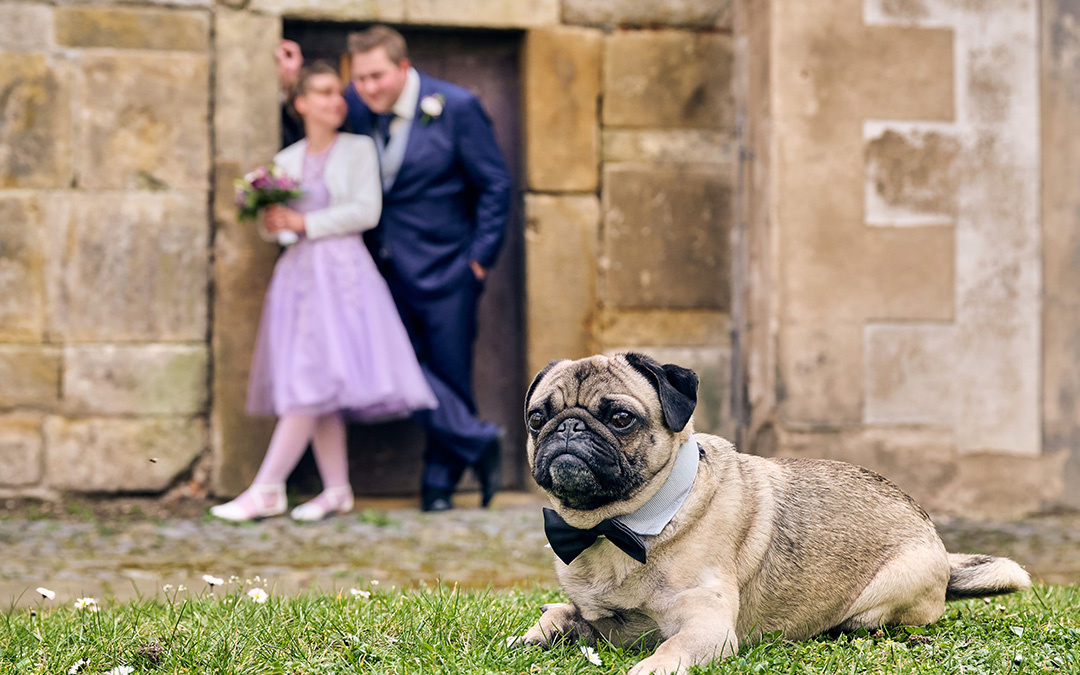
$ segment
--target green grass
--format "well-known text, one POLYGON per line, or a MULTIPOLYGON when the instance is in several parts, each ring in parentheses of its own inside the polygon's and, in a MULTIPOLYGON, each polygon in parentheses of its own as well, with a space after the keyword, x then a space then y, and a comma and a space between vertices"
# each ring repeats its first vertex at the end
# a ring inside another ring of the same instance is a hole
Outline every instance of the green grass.
MULTIPOLYGON (((66 673, 79 658, 88 662, 79 672, 101 673, 126 664, 139 673, 470 673, 623 673, 645 654, 601 644, 596 650, 604 665, 590 664, 578 646, 566 645, 547 652, 536 649, 512 650, 504 646, 505 638, 522 633, 534 620, 542 603, 563 600, 559 590, 479 591, 462 592, 442 586, 409 591, 372 589, 371 598, 363 599, 344 594, 311 593, 297 597, 271 597, 264 605, 252 602, 241 585, 227 585, 212 592, 182 592, 121 604, 104 603, 96 614, 44 600, 35 608, 13 609, 0 614, 0 673, 66 673)), ((944 617, 933 626, 826 637, 798 643, 773 638, 741 650, 735 658, 694 671, 702 673, 1080 673, 1080 588, 1042 585, 1022 595, 950 604, 944 617)))

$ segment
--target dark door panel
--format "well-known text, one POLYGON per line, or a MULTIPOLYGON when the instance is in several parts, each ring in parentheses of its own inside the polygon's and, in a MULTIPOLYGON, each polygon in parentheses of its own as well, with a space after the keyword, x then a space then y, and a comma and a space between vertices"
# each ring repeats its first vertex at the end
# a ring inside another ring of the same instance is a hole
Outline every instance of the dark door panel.
MULTIPOLYGON (((504 250, 489 277, 481 304, 474 374, 477 402, 482 417, 507 428, 508 442, 504 452, 504 486, 517 489, 524 486, 524 434, 521 409, 525 389, 524 354, 524 246, 520 199, 515 199, 504 250)), ((421 71, 465 87, 478 94, 493 122, 497 138, 515 180, 520 186, 520 108, 519 57, 522 35, 519 31, 444 30, 397 27, 407 39, 412 63, 421 71)), ((355 491, 365 495, 417 494, 423 454, 423 435, 413 422, 408 421, 376 426, 351 426, 349 430, 350 473, 355 491)), ((284 37, 299 42, 307 60, 323 59, 346 68, 344 54, 347 34, 366 25, 321 22, 285 21, 284 37)), ((306 456, 293 482, 308 486, 315 476, 314 463, 306 456)), ((470 474, 462 488, 469 489, 476 485, 470 474)))

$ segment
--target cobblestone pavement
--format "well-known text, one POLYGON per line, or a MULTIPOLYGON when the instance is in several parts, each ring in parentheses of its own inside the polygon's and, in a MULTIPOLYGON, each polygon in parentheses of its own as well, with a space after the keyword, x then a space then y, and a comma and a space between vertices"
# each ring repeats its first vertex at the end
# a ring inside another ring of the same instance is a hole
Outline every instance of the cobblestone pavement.
MULTIPOLYGON (((62 603, 83 595, 121 600, 155 596, 165 584, 184 585, 191 591, 205 590, 202 574, 246 580, 259 576, 274 593, 292 593, 310 589, 329 591, 378 582, 383 586, 413 587, 438 581, 469 587, 555 585, 551 553, 545 547, 540 510, 544 502, 535 494, 500 494, 491 510, 478 509, 469 494, 459 499, 461 508, 442 514, 420 514, 410 499, 359 502, 356 512, 312 524, 297 524, 283 517, 245 525, 229 524, 204 516, 208 502, 191 501, 170 507, 159 502, 108 502, 109 508, 79 504, 52 505, 53 514, 34 505, 0 508, 0 607, 37 603, 36 586, 56 590, 62 603)), ((949 550, 1008 555, 1027 567, 1037 578, 1050 583, 1080 583, 1080 514, 1036 517, 1014 522, 981 522, 958 519, 938 519, 939 530, 949 550)))

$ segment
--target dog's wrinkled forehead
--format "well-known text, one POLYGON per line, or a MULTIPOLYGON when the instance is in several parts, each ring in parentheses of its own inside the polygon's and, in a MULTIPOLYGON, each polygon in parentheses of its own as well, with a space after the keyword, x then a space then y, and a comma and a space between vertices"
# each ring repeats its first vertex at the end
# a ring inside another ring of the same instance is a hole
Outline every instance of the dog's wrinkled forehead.
POLYGON ((571 407, 594 408, 603 400, 615 394, 636 399, 642 409, 654 408, 658 399, 655 390, 648 380, 621 357, 596 356, 578 361, 562 361, 551 364, 548 371, 540 378, 527 403, 531 407, 543 403, 552 414, 571 407))

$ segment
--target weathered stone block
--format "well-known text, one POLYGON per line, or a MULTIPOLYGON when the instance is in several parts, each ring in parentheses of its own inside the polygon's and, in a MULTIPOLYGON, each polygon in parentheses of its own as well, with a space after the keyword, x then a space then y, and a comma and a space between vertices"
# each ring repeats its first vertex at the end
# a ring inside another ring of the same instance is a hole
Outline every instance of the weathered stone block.
POLYGON ((27 407, 54 409, 59 401, 60 366, 61 360, 59 350, 49 347, 33 346, 1 345, 0 350, 0 408, 27 407))
MULTIPOLYGON (((863 228, 859 250, 846 249, 859 260, 854 267, 861 270, 860 281, 852 287, 845 287, 842 293, 833 288, 832 297, 822 296, 817 299, 823 309, 830 302, 836 303, 839 295, 849 296, 862 314, 870 319, 947 321, 954 318, 956 275, 956 231, 950 226, 933 227, 863 228)), ((836 249, 844 250, 847 246, 836 241, 836 249)))
POLYGON ((852 221, 834 223, 832 227, 817 218, 826 215, 823 205, 810 205, 804 211, 813 213, 814 221, 789 223, 785 228, 785 240, 789 242, 786 269, 799 270, 798 275, 783 275, 784 295, 790 319, 802 322, 837 320, 854 322, 869 318, 882 321, 897 320, 951 320, 954 314, 955 296, 955 230, 949 226, 903 227, 866 227, 852 221))
POLYGON ((208 190, 209 144, 209 73, 207 56, 200 54, 142 52, 138 54, 84 54, 82 60, 80 107, 83 114, 79 144, 79 182, 82 187, 92 189, 125 188, 151 190, 178 189, 208 190))
POLYGON ((603 349, 609 350, 618 347, 634 348, 647 346, 664 347, 700 347, 730 343, 731 321, 725 312, 702 310, 662 310, 602 310, 596 325, 597 339, 603 349))
POLYGON ((904 120, 949 120, 954 118, 954 64, 953 30, 947 28, 867 25, 863 20, 863 5, 857 0, 846 0, 842 2, 773 4, 769 20, 773 29, 770 35, 775 50, 770 59, 776 77, 772 85, 779 98, 792 103, 780 114, 811 118, 816 126, 836 125, 837 112, 845 118, 904 120), (778 63, 791 64, 790 68, 775 69, 778 63))
POLYGON ((732 42, 729 36, 676 31, 618 33, 607 38, 604 59, 603 123, 610 127, 632 127, 732 129, 734 124, 734 102, 732 84, 733 58, 732 42))
POLYGON ((37 342, 42 338, 45 320, 44 232, 43 210, 38 198, 31 196, 0 196, 0 340, 37 342))
POLYGON ((951 366, 957 360, 953 326, 940 324, 875 324, 865 328, 865 351, 866 399, 864 418, 869 424, 954 425, 956 418, 955 375, 951 366))
POLYGON ((602 36, 594 30, 559 28, 529 31, 525 44, 524 94, 526 109, 524 113, 528 186, 532 189, 543 191, 595 191, 598 183, 599 149, 597 110, 599 104, 602 36))
POLYGON ((973 319, 967 311, 958 309, 956 344, 962 346, 952 366, 956 381, 958 415, 956 426, 957 448, 962 453, 996 453, 1033 456, 1042 455, 1042 429, 1040 391, 1041 338, 1039 316, 1034 307, 1017 307, 1018 303, 1009 303, 1017 309, 1015 316, 997 315, 1000 308, 988 303, 978 303, 978 310, 983 315, 973 319))
MULTIPOLYGON (((135 2, 131 0, 108 0, 108 2, 97 2, 97 0, 49 0, 51 4, 58 6, 117 5, 132 5, 165 6, 169 8, 181 7, 188 8, 208 8, 226 1, 224 0, 139 0, 135 2)), ((246 2, 249 0, 228 0, 232 2, 246 2)))
POLYGON ((158 341, 204 341, 207 327, 208 260, 207 256, 208 216, 203 192, 155 194, 141 193, 85 194, 73 200, 68 219, 50 222, 51 265, 50 332, 67 341, 151 340, 158 341))
POLYGON ((205 51, 209 45, 210 25, 209 14, 203 11, 149 9, 145 8, 63 7, 57 9, 55 21, 57 43, 62 46, 81 48, 137 49, 160 50, 205 51))
POLYGON ((156 492, 164 490, 183 472, 188 469, 207 444, 205 422, 200 419, 169 419, 163 418, 144 420, 98 418, 73 420, 53 416, 46 419, 44 427, 47 480, 51 487, 78 492, 156 492))
POLYGON ((725 172, 692 168, 610 166, 605 169, 604 190, 604 255, 608 265, 604 275, 603 298, 606 306, 622 309, 707 309, 727 311, 730 305, 730 254, 728 236, 731 224, 731 177, 725 172))
POLYGON ((957 166, 962 144, 953 131, 915 127, 909 129, 889 128, 868 129, 869 136, 866 145, 866 222, 872 224, 891 225, 954 222, 957 212, 957 202, 961 172, 957 166))
POLYGON ((1037 454, 1027 457, 1009 456, 991 452, 960 455, 956 480, 932 498, 934 503, 941 503, 941 510, 974 518, 996 519, 1021 517, 1037 513, 1057 510, 1071 498, 1066 492, 1064 482, 1066 453, 1037 454))
POLYGON ((958 454, 951 429, 942 428, 888 428, 853 429, 836 432, 786 432, 781 434, 778 455, 829 459, 849 462, 875 471, 901 488, 934 515, 962 515, 967 517, 992 519, 1017 518, 1060 506, 1064 497, 1063 468, 1066 453, 1045 454, 1037 457, 1011 457, 988 453, 958 454))
POLYGON ((43 4, 7 4, 0 5, 0 49, 7 51, 40 51, 53 46, 53 9, 43 4))
MULTIPOLYGON (((280 147, 277 69, 272 55, 282 34, 280 18, 220 9, 216 16, 214 40, 216 60, 214 126, 216 159, 238 163, 245 171, 268 162, 280 147)), ((233 191, 230 184, 219 202, 231 208, 233 191)))
POLYGON ((837 40, 829 55, 847 59, 852 66, 849 72, 833 79, 829 86, 839 105, 847 96, 858 96, 859 102, 849 101, 861 109, 864 117, 872 119, 933 120, 950 120, 954 118, 954 33, 951 29, 890 27, 865 27, 857 43, 858 53, 840 54, 845 47, 837 40), (850 85, 855 91, 845 94, 837 88, 850 85))
POLYGON ((232 181, 242 173, 236 163, 220 162, 215 167, 217 231, 214 241, 215 289, 213 303, 215 319, 212 342, 213 355, 212 464, 212 489, 215 494, 232 496, 245 489, 259 467, 273 429, 273 419, 256 418, 246 414, 245 407, 252 352, 255 342, 265 289, 276 259, 277 248, 261 240, 253 227, 235 222, 231 200, 232 181))
MULTIPOLYGON (((278 149, 279 116, 276 67, 270 55, 280 39, 280 20, 275 17, 218 9, 215 36, 217 59, 215 126, 214 274, 215 280, 213 341, 213 407, 211 412, 212 464, 211 487, 215 494, 232 496, 246 488, 260 465, 274 426, 272 419, 251 417, 244 412, 250 366, 265 290, 276 259, 277 248, 262 241, 250 224, 236 223, 232 181, 251 168, 269 161, 278 149)), ((401 21, 404 2, 289 2, 257 0, 252 4, 274 14, 286 11, 292 16, 401 21)))
POLYGON ((709 130, 690 129, 665 131, 647 130, 603 130, 603 158, 605 162, 633 162, 683 164, 701 164, 734 166, 736 154, 736 141, 733 130, 709 130))
POLYGON ((530 375, 538 371, 551 360, 557 358, 581 358, 591 353, 591 324, 596 305, 598 232, 600 217, 599 200, 594 196, 552 196, 530 195, 526 197, 526 292, 529 330, 527 367, 530 375))
POLYGON ((829 324, 817 325, 788 324, 782 327, 779 342, 779 377, 777 397, 782 423, 796 427, 834 427, 862 423, 863 414, 863 328, 861 323, 851 324, 837 321, 829 324))
POLYGON ((0 417, 0 467, 4 467, 0 474, 0 486, 13 487, 32 485, 40 481, 42 477, 42 424, 40 419, 22 415, 10 415, 0 417))
POLYGON ((63 395, 66 410, 76 414, 105 414, 176 415, 197 414, 205 411, 208 400, 208 354, 205 346, 159 344, 132 346, 104 345, 89 345, 66 348, 64 356, 63 395))
POLYGON ((667 0, 660 2, 653 0, 563 0, 563 21, 567 23, 611 28, 620 27, 676 27, 706 29, 730 30, 733 23, 733 10, 731 0, 667 0))
POLYGON ((71 134, 70 93, 67 83, 71 78, 67 64, 38 54, 0 53, 0 118, 5 122, 0 127, 0 188, 67 188, 71 181, 70 138, 71 134))
POLYGON ((1070 455, 1064 471, 1066 504, 1080 509, 1080 370, 1074 366, 1080 362, 1080 267, 1073 262, 1080 259, 1080 234, 1076 227, 1076 214, 1080 212, 1080 191, 1076 190, 1074 168, 1080 164, 1080 69, 1076 69, 1077 47, 1080 43, 1080 25, 1073 0, 1052 0, 1042 4, 1042 77, 1040 81, 1041 103, 1041 204, 1043 280, 1042 349, 1043 452, 1065 451, 1070 455))
POLYGON ((510 28, 532 28, 558 25, 560 18, 560 0, 534 0, 528 3, 517 0, 406 0, 405 20, 410 23, 436 25, 459 25, 510 28))
POLYGON ((291 18, 372 21, 399 23, 404 22, 406 0, 250 0, 248 7, 258 12, 274 15, 286 15, 291 18))
POLYGON ((936 513, 943 513, 941 500, 933 498, 956 478, 958 460, 950 430, 941 428, 892 428, 882 429, 866 428, 841 431, 782 431, 779 435, 775 456, 784 457, 800 457, 848 462, 877 472, 909 494, 925 507, 936 513))

